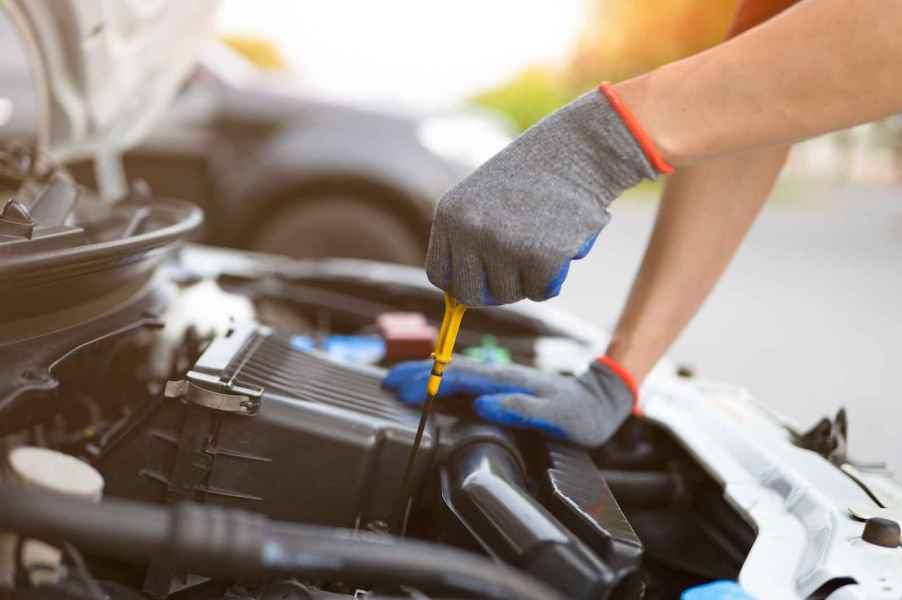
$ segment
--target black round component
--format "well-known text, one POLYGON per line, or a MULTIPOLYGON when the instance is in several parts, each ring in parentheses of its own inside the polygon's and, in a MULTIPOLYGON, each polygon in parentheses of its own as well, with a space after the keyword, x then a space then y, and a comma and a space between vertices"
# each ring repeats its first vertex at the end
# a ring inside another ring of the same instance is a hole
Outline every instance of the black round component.
POLYGON ((41 315, 84 304, 117 292, 124 293, 146 281, 157 266, 197 229, 203 221, 203 214, 197 207, 177 200, 154 198, 151 204, 141 208, 141 220, 133 220, 139 209, 122 200, 108 219, 100 218, 82 225, 88 233, 88 242, 38 251, 17 251, 13 257, 11 250, 0 250, 0 296, 3 310, 0 314, 0 323, 41 315), (115 217, 130 213, 132 222, 139 224, 138 231, 125 234, 115 217))
POLYGON ((300 258, 345 257, 421 266, 424 259, 424 245, 414 229, 377 202, 369 201, 339 192, 314 199, 301 198, 295 203, 275 213, 255 230, 249 248, 256 251, 300 258))
POLYGON ((890 548, 898 546, 902 537, 902 532, 898 523, 892 520, 880 517, 873 517, 867 520, 862 537, 867 542, 877 545, 890 548))

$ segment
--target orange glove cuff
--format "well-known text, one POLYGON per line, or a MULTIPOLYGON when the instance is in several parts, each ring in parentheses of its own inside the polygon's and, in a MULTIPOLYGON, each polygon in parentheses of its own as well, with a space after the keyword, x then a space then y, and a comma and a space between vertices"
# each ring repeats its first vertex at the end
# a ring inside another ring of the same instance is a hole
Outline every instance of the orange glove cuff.
POLYGON ((643 151, 650 164, 661 174, 670 174, 675 170, 660 154, 654 143, 641 126, 633 113, 617 94, 609 83, 605 82, 598 86, 598 91, 605 96, 612 107, 619 115, 643 151))
POLYGON ((633 414, 637 415, 641 415, 641 409, 639 405, 639 391, 637 383, 631 373, 624 367, 609 356, 602 356, 597 359, 597 362, 607 367, 619 377, 630 391, 633 397, 633 414))

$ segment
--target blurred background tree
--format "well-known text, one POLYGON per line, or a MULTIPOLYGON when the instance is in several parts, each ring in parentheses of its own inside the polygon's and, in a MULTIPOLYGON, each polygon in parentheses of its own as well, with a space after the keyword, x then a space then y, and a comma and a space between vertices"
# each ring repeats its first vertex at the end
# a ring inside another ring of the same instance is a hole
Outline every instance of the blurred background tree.
POLYGON ((569 63, 564 67, 571 84, 579 88, 589 88, 603 80, 615 82, 635 76, 659 66, 698 52, 723 41, 736 9, 737 0, 669 0, 665 2, 637 2, 633 0, 590 0, 589 17, 585 30, 569 63))
POLYGON ((637 2, 633 0, 587 0, 589 19, 571 57, 563 65, 531 67, 512 80, 475 98, 477 104, 507 115, 522 130, 578 94, 603 81, 620 81, 705 49, 722 41, 731 22, 736 8, 736 0, 674 0, 651 2, 637 2))
POLYGON ((523 131, 546 115, 564 104, 573 97, 570 87, 562 75, 562 70, 547 66, 532 66, 523 71, 513 79, 495 88, 478 95, 474 100, 478 105, 501 114, 510 119, 519 131, 523 131))

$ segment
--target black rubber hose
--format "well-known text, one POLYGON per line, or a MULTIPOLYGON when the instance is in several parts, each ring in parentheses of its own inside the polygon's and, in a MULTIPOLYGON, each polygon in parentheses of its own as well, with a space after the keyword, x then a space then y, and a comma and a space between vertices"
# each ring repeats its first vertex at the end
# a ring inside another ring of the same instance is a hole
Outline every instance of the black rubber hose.
POLYGON ((301 573, 309 576, 331 578, 353 574, 352 583, 403 584, 434 589, 465 591, 486 598, 548 599, 560 598, 559 593, 509 567, 479 556, 448 547, 402 538, 357 534, 350 532, 336 534, 336 529, 305 527, 299 536, 294 530, 278 530, 264 549, 264 562, 268 571, 286 575, 301 573))
POLYGON ((98 555, 139 563, 162 557, 182 568, 206 576, 227 578, 287 576, 308 577, 332 576, 364 582, 459 590, 494 599, 553 600, 562 598, 557 592, 519 571, 474 554, 443 546, 387 536, 362 534, 346 530, 273 522, 258 514, 188 503, 165 508, 123 500, 105 500, 100 503, 6 485, 0 487, 0 530, 52 542, 64 540, 98 555))

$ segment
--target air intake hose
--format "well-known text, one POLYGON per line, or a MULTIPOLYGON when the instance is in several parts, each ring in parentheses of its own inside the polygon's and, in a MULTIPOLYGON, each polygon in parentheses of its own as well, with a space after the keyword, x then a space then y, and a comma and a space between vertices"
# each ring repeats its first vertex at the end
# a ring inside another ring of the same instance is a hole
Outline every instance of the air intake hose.
POLYGON ((121 500, 103 500, 100 504, 4 484, 0 488, 0 530, 51 542, 64 540, 98 555, 142 563, 162 556, 178 567, 207 576, 224 578, 293 576, 300 577, 334 577, 350 583, 412 586, 427 589, 457 590, 492 599, 553 600, 561 598, 558 593, 523 573, 480 556, 436 544, 338 529, 271 522, 264 516, 231 509, 185 503, 166 508, 121 500))

